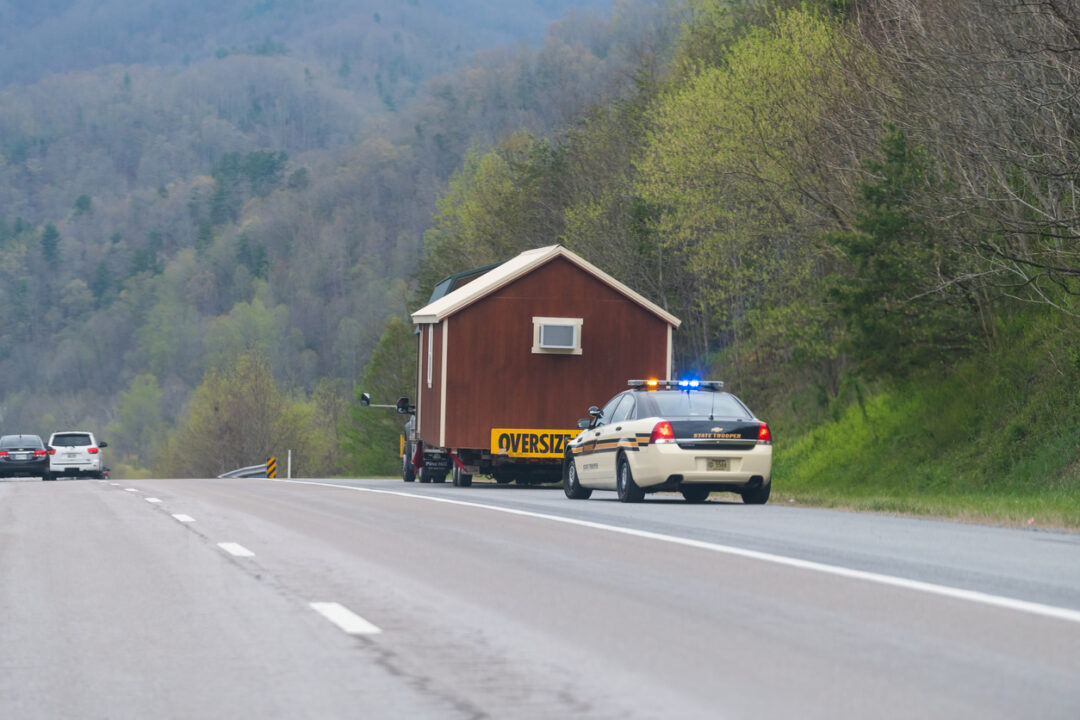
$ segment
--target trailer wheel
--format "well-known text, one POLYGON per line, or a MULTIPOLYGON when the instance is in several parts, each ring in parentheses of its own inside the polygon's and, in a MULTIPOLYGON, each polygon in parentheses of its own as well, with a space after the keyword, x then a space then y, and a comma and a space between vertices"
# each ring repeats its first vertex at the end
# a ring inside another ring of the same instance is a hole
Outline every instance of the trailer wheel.
POLYGON ((415 479, 416 471, 411 461, 411 454, 407 452, 403 455, 402 470, 402 477, 405 482, 413 482, 415 479))
POLYGON ((426 466, 419 467, 419 479, 418 477, 420 483, 432 483, 433 475, 431 474, 426 466))
POLYGON ((452 473, 452 481, 454 486, 463 487, 471 487, 473 475, 471 474, 463 472, 455 463, 452 473))

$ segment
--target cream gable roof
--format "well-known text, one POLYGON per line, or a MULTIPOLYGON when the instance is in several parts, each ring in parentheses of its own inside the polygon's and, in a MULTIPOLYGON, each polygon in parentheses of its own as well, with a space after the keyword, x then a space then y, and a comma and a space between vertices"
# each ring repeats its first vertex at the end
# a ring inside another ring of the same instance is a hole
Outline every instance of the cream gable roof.
POLYGON ((557 257, 563 257, 658 316, 677 329, 681 320, 559 244, 526 251, 411 314, 414 324, 436 323, 468 306, 474 302, 503 287, 557 257))

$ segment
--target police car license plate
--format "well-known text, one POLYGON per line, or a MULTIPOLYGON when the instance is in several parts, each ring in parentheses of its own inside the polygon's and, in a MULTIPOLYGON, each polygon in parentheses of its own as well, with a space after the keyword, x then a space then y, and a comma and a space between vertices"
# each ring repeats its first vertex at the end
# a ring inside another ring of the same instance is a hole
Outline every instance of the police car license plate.
POLYGON ((707 458, 707 467, 708 471, 722 471, 727 472, 730 468, 730 462, 728 458, 707 458))

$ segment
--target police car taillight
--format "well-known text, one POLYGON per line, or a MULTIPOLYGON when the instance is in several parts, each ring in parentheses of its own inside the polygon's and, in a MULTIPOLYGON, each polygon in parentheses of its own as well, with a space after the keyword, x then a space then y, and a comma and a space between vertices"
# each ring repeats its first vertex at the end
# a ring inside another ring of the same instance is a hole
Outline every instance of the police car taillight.
POLYGON ((675 442, 675 435, 671 424, 667 421, 661 421, 654 426, 650 438, 650 444, 658 444, 675 442))
POLYGON ((771 444, 772 440, 771 436, 771 432, 767 424, 763 422, 760 426, 757 441, 762 444, 771 444))

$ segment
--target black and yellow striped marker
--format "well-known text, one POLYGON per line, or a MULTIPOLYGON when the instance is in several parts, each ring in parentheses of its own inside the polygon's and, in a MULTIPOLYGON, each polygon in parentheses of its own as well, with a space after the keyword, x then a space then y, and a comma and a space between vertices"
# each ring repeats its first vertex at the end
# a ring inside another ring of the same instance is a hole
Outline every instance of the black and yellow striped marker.
POLYGON ((266 478, 276 478, 276 457, 270 457, 266 462, 266 478))

